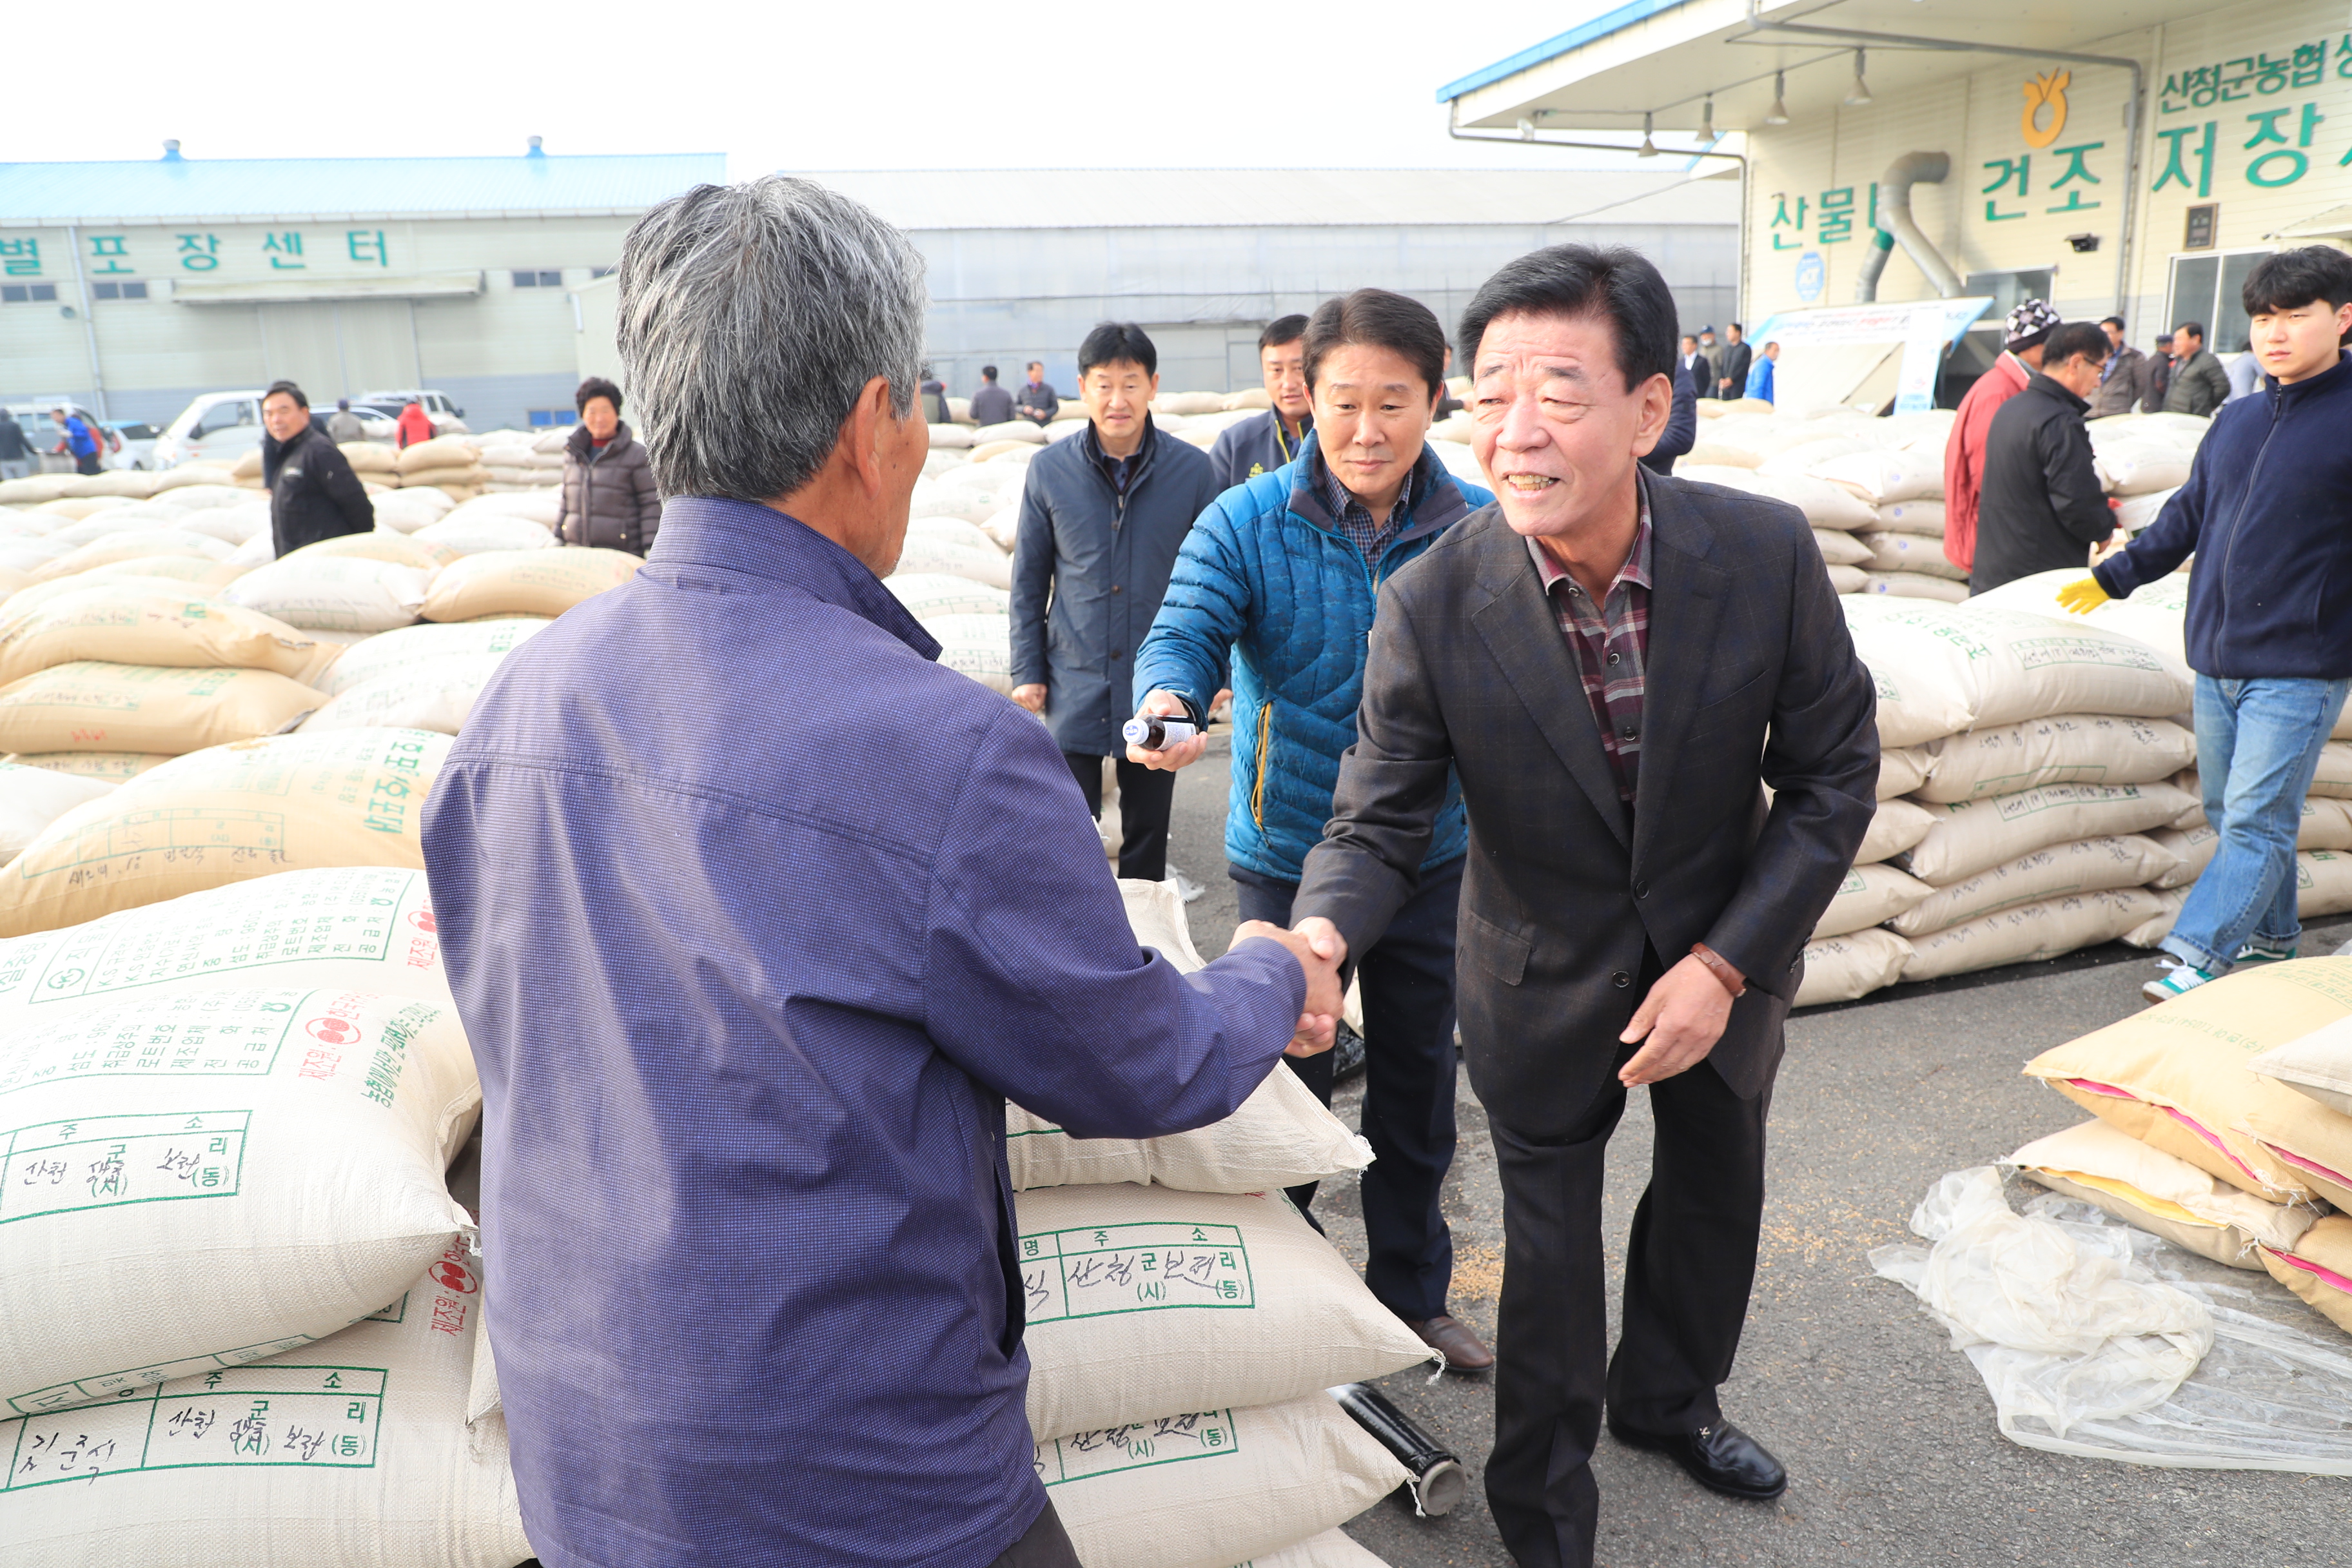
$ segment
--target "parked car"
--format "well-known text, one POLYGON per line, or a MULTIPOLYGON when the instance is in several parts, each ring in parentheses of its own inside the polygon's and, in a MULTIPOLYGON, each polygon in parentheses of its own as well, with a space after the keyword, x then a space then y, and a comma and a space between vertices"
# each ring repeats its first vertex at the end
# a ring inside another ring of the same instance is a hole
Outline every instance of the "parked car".
POLYGON ((152 466, 163 469, 196 460, 234 462, 258 446, 263 434, 259 410, 261 389, 201 394, 166 426, 152 448, 152 466))
POLYGON ((106 421, 105 426, 114 436, 113 448, 102 460, 102 467, 124 469, 147 469, 154 467, 153 450, 161 433, 156 426, 143 421, 106 421))
POLYGON ((391 409, 395 417, 399 409, 410 401, 421 401, 438 435, 470 433, 463 419, 464 410, 457 406, 445 393, 427 388, 364 392, 353 399, 355 410, 360 403, 391 409))

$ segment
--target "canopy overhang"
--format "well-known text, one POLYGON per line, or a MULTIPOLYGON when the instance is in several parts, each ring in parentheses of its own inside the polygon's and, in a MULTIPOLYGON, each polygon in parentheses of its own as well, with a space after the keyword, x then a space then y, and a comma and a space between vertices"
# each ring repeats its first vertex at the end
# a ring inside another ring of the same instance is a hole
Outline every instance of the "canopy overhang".
POLYGON ((284 279, 218 283, 174 281, 171 297, 175 303, 193 305, 237 305, 468 298, 484 292, 483 272, 477 270, 423 276, 383 278, 368 277, 284 279))

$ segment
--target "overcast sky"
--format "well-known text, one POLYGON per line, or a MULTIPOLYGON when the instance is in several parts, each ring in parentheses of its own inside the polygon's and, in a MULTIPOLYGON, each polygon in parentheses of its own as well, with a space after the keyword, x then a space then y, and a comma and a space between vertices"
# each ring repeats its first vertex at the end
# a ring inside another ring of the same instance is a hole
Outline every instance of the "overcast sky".
POLYGON ((42 7, 12 21, 5 49, 9 100, 0 155, 12 160, 147 159, 175 136, 190 157, 520 153, 529 134, 541 134, 551 153, 724 151, 734 178, 778 168, 1570 166, 1576 153, 1453 142, 1437 88, 1610 8, 1614 0, 1279 5, 1258 0, 1197 0, 1186 5, 850 3, 768 5, 302 5, 290 10, 148 3, 128 8, 42 7))

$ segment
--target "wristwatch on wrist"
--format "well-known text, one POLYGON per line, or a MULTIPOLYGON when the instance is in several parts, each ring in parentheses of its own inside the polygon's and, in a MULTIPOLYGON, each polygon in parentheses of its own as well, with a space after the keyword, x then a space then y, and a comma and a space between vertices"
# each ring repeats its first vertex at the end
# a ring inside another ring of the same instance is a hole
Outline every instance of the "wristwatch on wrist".
POLYGON ((1694 942, 1690 952, 1700 961, 1726 988, 1731 997, 1737 999, 1745 994, 1746 981, 1741 973, 1703 942, 1694 942))

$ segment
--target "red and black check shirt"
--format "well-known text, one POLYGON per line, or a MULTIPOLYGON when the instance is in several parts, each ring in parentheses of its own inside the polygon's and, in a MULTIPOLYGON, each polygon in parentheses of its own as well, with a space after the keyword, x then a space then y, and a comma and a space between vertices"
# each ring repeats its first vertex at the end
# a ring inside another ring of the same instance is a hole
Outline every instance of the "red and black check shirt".
POLYGON ((1612 582, 1600 606, 1531 537, 1526 542, 1562 635, 1576 658, 1584 687, 1622 801, 1630 805, 1636 792, 1645 698, 1645 670, 1652 584, 1652 527, 1646 482, 1638 481, 1640 504, 1636 535, 1631 553, 1612 582))

